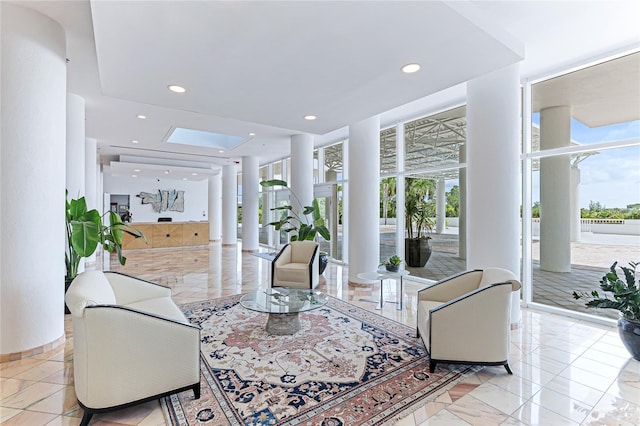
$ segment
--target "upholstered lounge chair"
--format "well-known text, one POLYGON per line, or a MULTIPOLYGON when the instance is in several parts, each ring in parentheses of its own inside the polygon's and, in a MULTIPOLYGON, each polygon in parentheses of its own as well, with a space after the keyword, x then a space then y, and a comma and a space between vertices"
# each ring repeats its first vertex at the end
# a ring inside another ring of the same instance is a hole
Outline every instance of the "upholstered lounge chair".
POLYGON ((318 244, 313 241, 294 241, 285 245, 272 262, 272 278, 271 282, 273 287, 286 287, 307 289, 311 289, 316 287, 319 281, 319 265, 318 244))
POLYGON ((509 374, 513 374, 508 363, 510 345, 510 305, 512 292, 520 289, 520 283, 512 272, 498 268, 487 268, 483 270, 468 271, 443 280, 418 291, 418 300, 417 323, 418 332, 430 354, 430 372, 434 372, 437 363, 448 363, 494 365, 503 365, 509 374))
POLYGON ((77 399, 85 412, 80 425, 87 425, 94 413, 114 410, 182 391, 192 389, 197 400, 200 396, 200 328, 189 323, 170 297, 171 293, 169 288, 121 274, 111 272, 89 271, 78 275, 69 287, 65 299, 73 317, 74 359, 74 382, 77 399))

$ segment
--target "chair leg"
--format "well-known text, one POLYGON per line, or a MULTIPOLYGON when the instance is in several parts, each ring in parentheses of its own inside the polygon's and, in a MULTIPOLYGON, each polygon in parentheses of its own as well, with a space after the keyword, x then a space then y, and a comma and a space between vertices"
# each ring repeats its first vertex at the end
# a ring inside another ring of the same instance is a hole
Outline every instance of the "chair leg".
POLYGON ((199 399, 201 395, 201 385, 202 384, 198 383, 194 385, 192 389, 193 389, 194 395, 194 399, 199 399))
POLYGON ((511 369, 510 368, 510 367, 507 362, 506 364, 505 362, 504 366, 506 370, 508 373, 508 374, 512 375, 513 374, 511 369))
POLYGON ((430 359, 429 368, 430 373, 434 373, 435 369, 437 363, 435 361, 431 360, 430 359))
POLYGON ((91 411, 85 408, 83 416, 80 423, 80 426, 85 426, 89 425, 89 423, 94 413, 91 411))

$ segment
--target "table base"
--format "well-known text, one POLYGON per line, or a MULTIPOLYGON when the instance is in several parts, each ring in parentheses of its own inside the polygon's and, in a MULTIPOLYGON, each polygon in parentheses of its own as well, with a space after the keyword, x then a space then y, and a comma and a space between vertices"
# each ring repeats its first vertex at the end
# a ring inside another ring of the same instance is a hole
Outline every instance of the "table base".
POLYGON ((301 325, 298 313, 269 313, 266 329, 267 333, 273 335, 292 335, 301 329, 301 325))

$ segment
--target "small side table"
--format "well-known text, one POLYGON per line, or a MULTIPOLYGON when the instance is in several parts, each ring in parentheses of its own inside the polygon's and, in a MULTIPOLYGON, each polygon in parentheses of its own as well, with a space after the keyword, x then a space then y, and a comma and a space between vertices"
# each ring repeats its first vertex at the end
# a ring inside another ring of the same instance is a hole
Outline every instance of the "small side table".
POLYGON ((374 272, 363 272, 358 274, 357 277, 364 280, 380 280, 380 296, 379 303, 376 307, 376 309, 381 309, 384 303, 383 290, 384 280, 389 279, 400 279, 400 288, 399 301, 391 302, 389 303, 397 303, 397 310, 403 310, 403 296, 404 290, 403 281, 403 277, 410 275, 410 272, 406 270, 401 270, 394 272, 386 271, 386 269, 380 269, 374 272))

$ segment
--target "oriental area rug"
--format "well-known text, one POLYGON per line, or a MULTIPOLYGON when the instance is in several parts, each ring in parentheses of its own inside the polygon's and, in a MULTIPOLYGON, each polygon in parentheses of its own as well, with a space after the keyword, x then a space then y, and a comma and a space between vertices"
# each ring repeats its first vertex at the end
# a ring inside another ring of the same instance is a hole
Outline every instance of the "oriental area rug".
POLYGON ((432 375, 428 370, 428 355, 420 339, 416 338, 414 329, 332 297, 324 307, 300 314, 302 330, 291 336, 268 335, 265 330, 267 315, 247 310, 239 304, 240 295, 181 305, 190 322, 201 326, 201 399, 194 400, 191 390, 163 398, 162 402, 165 414, 173 425, 301 425, 346 426, 391 424, 450 389, 467 375, 477 371, 478 367, 458 366, 437 369, 432 375))

